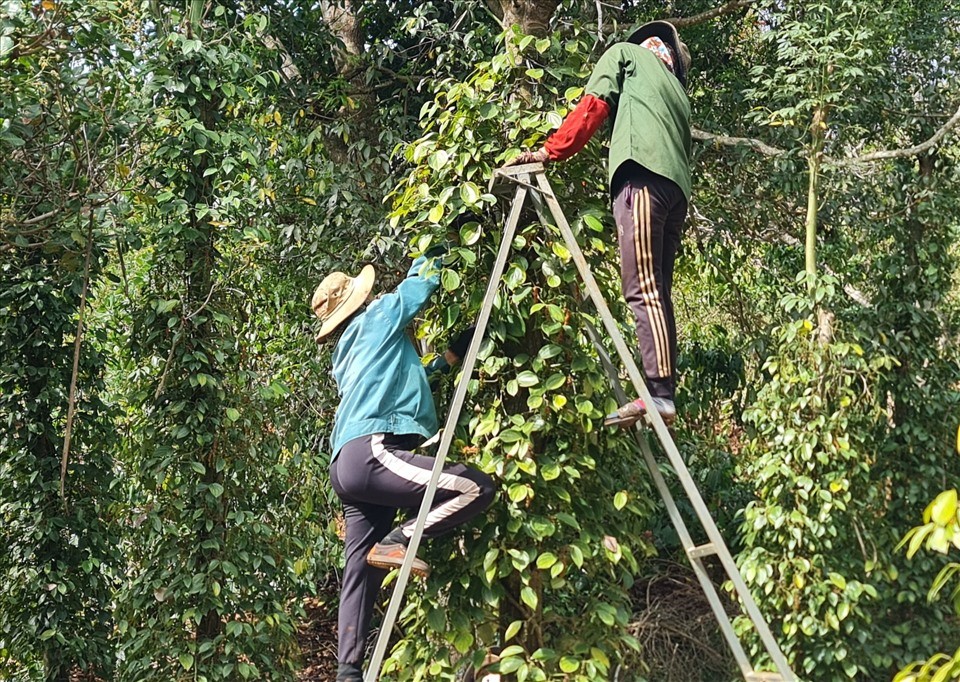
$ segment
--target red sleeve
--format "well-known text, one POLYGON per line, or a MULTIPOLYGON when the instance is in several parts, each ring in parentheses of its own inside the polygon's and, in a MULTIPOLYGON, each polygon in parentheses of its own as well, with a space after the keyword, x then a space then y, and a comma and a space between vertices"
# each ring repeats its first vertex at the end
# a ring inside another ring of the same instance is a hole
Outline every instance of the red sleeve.
POLYGON ((544 148, 548 153, 550 160, 555 161, 563 160, 579 152, 609 115, 610 107, 605 101, 587 93, 581 100, 574 110, 567 115, 559 129, 548 138, 544 144, 544 148))

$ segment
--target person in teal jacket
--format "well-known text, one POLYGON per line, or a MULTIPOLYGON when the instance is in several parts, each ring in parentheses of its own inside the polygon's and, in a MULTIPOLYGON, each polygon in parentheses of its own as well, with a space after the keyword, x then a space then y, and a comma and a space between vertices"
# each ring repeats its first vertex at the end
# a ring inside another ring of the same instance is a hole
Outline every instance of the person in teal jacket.
MULTIPOLYGON (((415 259, 405 279, 393 291, 370 301, 375 278, 373 266, 365 266, 356 278, 337 271, 324 279, 314 293, 310 306, 322 324, 316 340, 332 345, 332 371, 340 395, 331 442, 330 480, 343 505, 346 526, 345 545, 346 558, 338 617, 338 681, 362 681, 362 666, 375 599, 388 569, 401 566, 416 518, 394 525, 398 508, 419 508, 429 481, 435 459, 411 452, 438 432, 438 421, 428 378, 430 372, 447 370, 464 356, 473 331, 463 334, 429 366, 425 368, 405 330, 439 286, 440 257, 422 257, 415 259)), ((422 537, 431 539, 475 517, 489 505, 496 489, 490 476, 459 462, 444 467, 422 537)), ((414 575, 428 576, 430 567, 418 557, 413 564, 414 575)))

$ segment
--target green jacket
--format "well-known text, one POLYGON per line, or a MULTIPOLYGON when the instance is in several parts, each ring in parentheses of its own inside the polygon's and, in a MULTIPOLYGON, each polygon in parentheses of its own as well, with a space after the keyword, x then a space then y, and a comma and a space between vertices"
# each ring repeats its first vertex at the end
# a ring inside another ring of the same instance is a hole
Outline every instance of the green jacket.
POLYGON ((612 183, 616 171, 625 161, 632 160, 650 170, 675 182, 689 200, 691 191, 690 156, 691 152, 690 107, 685 91, 677 79, 651 51, 636 44, 622 42, 612 45, 599 59, 586 87, 586 92, 605 101, 610 106, 613 119, 613 130, 609 148, 608 180, 612 183))
POLYGON ((441 259, 420 257, 413 262, 406 277, 394 291, 375 300, 349 322, 334 349, 332 357, 333 376, 337 384, 341 400, 336 412, 331 442, 333 463, 344 444, 356 438, 376 433, 416 434, 427 440, 438 431, 438 421, 433 397, 427 378, 428 373, 448 366, 442 356, 425 368, 405 329, 439 286, 441 259))

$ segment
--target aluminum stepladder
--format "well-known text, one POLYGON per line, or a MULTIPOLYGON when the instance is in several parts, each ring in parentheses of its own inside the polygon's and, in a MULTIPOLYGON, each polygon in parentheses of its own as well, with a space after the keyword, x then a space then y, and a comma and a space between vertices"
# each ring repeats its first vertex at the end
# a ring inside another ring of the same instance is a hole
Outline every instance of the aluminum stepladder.
MULTIPOLYGON (((662 474, 640 423, 633 432, 644 460, 724 637, 746 682, 796 682, 796 678, 751 595, 666 426, 657 412, 653 411, 646 417, 708 538, 708 542, 698 546, 694 543, 662 474), (735 632, 715 586, 703 562, 707 556, 717 556, 741 603, 745 613, 755 628, 766 651, 778 672, 756 672, 735 632)), ((537 163, 501 168, 495 172, 491 185, 499 178, 515 183, 516 191, 507 219, 501 243, 476 325, 477 331, 468 349, 440 440, 435 462, 405 559, 399 573, 364 682, 376 682, 387 645, 434 496, 444 462, 448 453, 478 353, 526 198, 529 193, 542 223, 547 223, 543 207, 545 203, 571 254, 583 284, 598 313, 638 395, 648 404, 652 403, 644 378, 612 315, 545 175, 542 164, 537 163)), ((619 379, 618 372, 600 341, 597 330, 586 320, 586 330, 594 344, 620 405, 628 400, 619 379)))

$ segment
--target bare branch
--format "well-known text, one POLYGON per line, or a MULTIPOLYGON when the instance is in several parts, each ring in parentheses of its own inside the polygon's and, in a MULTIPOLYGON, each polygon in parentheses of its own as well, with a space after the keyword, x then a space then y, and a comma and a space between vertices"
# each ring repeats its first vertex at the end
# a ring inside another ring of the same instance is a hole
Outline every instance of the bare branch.
POLYGON ((717 17, 735 12, 740 9, 753 5, 756 0, 730 0, 722 5, 713 9, 688 17, 669 18, 665 20, 671 23, 678 29, 687 27, 707 22, 717 17))
POLYGON ((877 151, 846 159, 839 159, 833 162, 839 165, 847 165, 899 158, 904 158, 916 156, 937 146, 946 135, 960 124, 960 106, 952 117, 928 139, 922 143, 907 148, 877 151))
POLYGON ((786 150, 773 147, 759 140, 751 138, 734 137, 714 134, 692 127, 691 132, 693 139, 706 142, 712 142, 717 145, 732 146, 748 146, 761 153, 767 156, 777 156, 786 153, 786 150))

